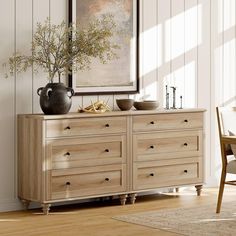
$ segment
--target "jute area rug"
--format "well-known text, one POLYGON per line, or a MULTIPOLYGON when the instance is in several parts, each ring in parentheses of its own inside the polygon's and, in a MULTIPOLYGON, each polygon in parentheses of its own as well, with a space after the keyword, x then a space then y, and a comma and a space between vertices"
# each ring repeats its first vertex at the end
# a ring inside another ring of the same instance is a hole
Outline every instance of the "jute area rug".
POLYGON ((154 228, 156 228, 172 232, 184 235, 197 236, 236 236, 236 201, 234 202, 223 202, 222 207, 221 213, 216 215, 215 211, 216 205, 203 206, 199 207, 191 208, 180 208, 176 209, 155 211, 125 215, 113 217, 113 219, 154 228))

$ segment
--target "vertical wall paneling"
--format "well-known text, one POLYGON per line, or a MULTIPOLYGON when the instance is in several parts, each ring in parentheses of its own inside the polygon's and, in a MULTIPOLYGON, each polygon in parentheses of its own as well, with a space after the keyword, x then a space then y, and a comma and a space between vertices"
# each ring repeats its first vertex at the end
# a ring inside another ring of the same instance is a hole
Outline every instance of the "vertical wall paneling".
MULTIPOLYGON (((58 25, 62 23, 62 21, 65 21, 67 23, 68 16, 67 1, 63 0, 50 0, 49 2, 50 20, 51 24, 54 24, 58 25), (56 11, 54 10, 57 9, 56 11)), ((67 83, 67 76, 63 75, 61 79, 63 83, 67 83)))
MULTIPOLYGON (((32 30, 32 0, 22 0, 20 1, 15 1, 16 6, 15 7, 16 11, 15 12, 16 25, 15 26, 15 32, 16 52, 22 53, 27 55, 31 55, 32 30)), ((15 98, 16 96, 16 104, 15 119, 17 114, 32 113, 33 102, 32 95, 32 69, 30 68, 25 72, 16 74, 16 79, 15 83, 16 91, 15 98)), ((14 186, 15 192, 15 196, 17 196, 17 155, 15 155, 15 182, 14 186)), ((17 129, 14 130, 16 135, 15 140, 15 144, 17 141, 17 129)), ((16 150, 18 145, 15 145, 16 150)), ((16 120, 15 122, 16 126, 17 124, 16 120)))
MULTIPOLYGON (((16 1, 16 29, 15 27, 16 35, 16 52, 22 53, 27 55, 31 55, 32 30, 32 0, 22 0, 20 1, 16 1)), ((16 98, 17 96, 16 105, 16 109, 17 107, 16 114, 25 113, 31 113, 32 111, 32 69, 29 68, 26 72, 17 74, 16 77, 16 98)))
POLYGON ((223 46, 222 48, 223 42, 223 34, 219 32, 223 32, 223 0, 217 0, 215 1, 211 1, 211 102, 211 107, 210 111, 211 117, 211 159, 209 169, 210 167, 211 176, 208 180, 208 182, 217 183, 217 176, 219 179, 221 168, 221 164, 220 147, 218 135, 218 129, 216 119, 216 111, 215 107, 221 103, 223 97, 221 88, 223 88, 223 82, 222 78, 223 72, 223 46))
POLYGON ((185 59, 185 16, 184 12, 185 8, 185 4, 184 0, 172 0, 171 5, 171 59, 170 57, 171 63, 171 85, 177 87, 176 94, 176 106, 180 108, 180 95, 182 95, 185 99, 185 93, 184 95, 185 87, 185 72, 184 74, 185 59))
POLYGON ((198 63, 198 27, 198 10, 199 6, 198 4, 198 0, 185 0, 185 17, 184 15, 185 23, 185 40, 184 38, 185 46, 185 58, 184 56, 185 64, 184 72, 185 76, 185 84, 184 89, 183 106, 186 107, 195 107, 196 105, 196 88, 198 73, 198 67, 197 69, 198 63))
POLYGON ((211 176, 211 168, 210 170, 211 162, 211 155, 210 148, 211 139, 210 141, 211 127, 211 116, 210 112, 211 104, 211 67, 210 58, 211 60, 210 53, 210 41, 211 37, 210 35, 211 29, 210 20, 207 21, 203 19, 209 19, 211 12, 211 5, 209 0, 198 0, 199 7, 198 8, 198 72, 197 95, 197 99, 198 97, 197 103, 198 107, 202 107, 207 109, 205 116, 205 146, 206 144, 205 153, 206 158, 205 161, 205 165, 207 166, 205 176, 211 176))
POLYGON ((159 95, 160 103, 161 105, 162 103, 165 107, 165 90, 164 86, 167 85, 165 84, 170 85, 169 82, 171 71, 171 65, 170 61, 171 55, 171 26, 170 28, 171 22, 171 1, 169 0, 159 0, 157 10, 158 8, 157 16, 158 14, 158 24, 161 30, 159 30, 158 38, 161 39, 161 49, 159 53, 158 51, 158 57, 160 62, 162 63, 159 63, 158 71, 159 91, 160 97, 159 95))
POLYGON ((157 7, 157 0, 150 0, 148 2, 143 0, 143 6, 142 11, 143 15, 142 20, 142 31, 141 35, 142 45, 142 58, 141 56, 142 64, 142 73, 141 75, 143 79, 143 93, 144 99, 153 99, 153 100, 157 99, 157 30, 158 26, 157 21, 157 15, 158 15, 156 11, 157 7))
POLYGON ((223 101, 222 101, 225 106, 229 106, 235 105, 235 97, 236 99, 235 90, 236 82, 235 77, 236 79, 235 68, 235 34, 235 0, 228 0, 223 2, 223 17, 224 15, 223 24, 223 32, 221 32, 223 35, 223 59, 224 57, 223 66, 223 101))
MULTIPOLYGON (((42 23, 49 17, 50 17, 49 9, 50 7, 50 0, 32 0, 33 2, 33 33, 35 32, 36 28, 37 22, 41 22, 42 23)), ((37 94, 37 90, 39 87, 43 87, 47 84, 48 80, 48 78, 47 73, 43 72, 43 71, 40 67, 38 70, 38 73, 33 73, 33 111, 34 113, 38 113, 42 112, 39 103, 39 97, 37 94)), ((59 5, 56 7, 59 8, 59 5)))
MULTIPOLYGON (((15 43, 15 0, 3 1, 5 0, 0 0, 0 30, 0 78, 1 82, 0 91, 1 94, 0 99, 0 123, 1 137, 0 148, 1 152, 0 159, 0 184, 1 188, 0 193, 0 202, 4 202, 7 206, 7 202, 13 201, 15 197, 14 185, 15 171, 14 167, 15 165, 14 154, 15 156, 15 80, 15 76, 11 76, 10 78, 6 79, 4 77, 4 71, 2 65, 7 59, 10 56, 14 53, 16 44, 15 43)), ((5 206, 0 206, 0 211, 3 207, 5 206)))

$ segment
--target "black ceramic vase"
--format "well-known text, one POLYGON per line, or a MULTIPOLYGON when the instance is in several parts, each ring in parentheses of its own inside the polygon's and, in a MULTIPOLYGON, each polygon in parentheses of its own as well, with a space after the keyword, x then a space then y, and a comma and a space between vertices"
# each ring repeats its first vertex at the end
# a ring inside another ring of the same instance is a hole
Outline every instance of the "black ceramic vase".
POLYGON ((74 90, 71 88, 67 87, 62 83, 49 83, 44 87, 42 87, 38 88, 37 93, 40 97, 40 105, 43 112, 47 115, 63 114, 67 114, 69 111, 71 107, 72 101, 71 97, 74 95, 74 90))

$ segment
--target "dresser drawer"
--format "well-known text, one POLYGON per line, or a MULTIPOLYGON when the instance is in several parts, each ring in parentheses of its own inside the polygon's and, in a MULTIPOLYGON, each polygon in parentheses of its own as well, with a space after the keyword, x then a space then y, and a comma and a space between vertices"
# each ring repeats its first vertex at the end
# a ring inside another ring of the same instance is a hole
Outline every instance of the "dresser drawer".
POLYGON ((126 178, 125 174, 126 170, 126 165, 112 165, 110 166, 99 167, 101 168, 96 167, 72 169, 56 171, 52 171, 51 184, 51 194, 47 197, 51 200, 54 199, 65 199, 69 198, 87 196, 95 194, 97 195, 102 194, 118 192, 122 192, 126 190, 126 178))
POLYGON ((126 136, 125 135, 121 136, 111 136, 105 137, 103 136, 87 138, 83 137, 82 138, 64 139, 55 139, 47 141, 47 156, 50 161, 51 159, 51 169, 60 169, 81 167, 88 166, 92 166, 112 164, 121 164, 126 162, 126 136))
POLYGON ((179 113, 174 114, 166 114, 144 115, 138 115, 133 117, 133 131, 137 132, 138 131, 149 131, 175 129, 179 129, 198 128, 202 128, 203 126, 203 117, 202 113, 179 113))
POLYGON ((49 120, 46 121, 46 137, 50 138, 55 137, 67 136, 86 135, 92 134, 96 135, 97 134, 102 134, 121 133, 126 132, 126 124, 127 118, 125 117, 104 117, 102 118, 89 118, 71 119, 49 120))
POLYGON ((151 162, 146 163, 134 164, 134 175, 133 184, 134 190, 149 189, 157 188, 159 187, 163 187, 196 183, 201 181, 199 175, 200 177, 200 166, 199 162, 188 163, 171 165, 157 166, 151 162))
POLYGON ((200 130, 198 131, 185 131, 175 132, 171 131, 167 132, 155 132, 147 134, 147 133, 138 134, 134 134, 133 139, 133 145, 134 161, 146 161, 153 160, 170 159, 177 158, 198 156, 202 156, 202 131, 200 130))

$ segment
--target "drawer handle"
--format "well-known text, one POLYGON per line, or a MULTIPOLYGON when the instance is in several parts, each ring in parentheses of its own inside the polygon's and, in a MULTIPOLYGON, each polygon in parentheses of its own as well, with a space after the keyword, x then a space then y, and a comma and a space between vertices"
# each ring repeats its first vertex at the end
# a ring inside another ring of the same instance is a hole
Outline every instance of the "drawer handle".
POLYGON ((64 129, 66 130, 70 130, 71 128, 72 127, 68 126, 64 129))
POLYGON ((188 173, 188 171, 186 170, 184 170, 184 173, 188 173))
POLYGON ((155 122, 153 121, 151 121, 150 124, 155 124, 155 122))
POLYGON ((69 186, 72 184, 70 182, 66 182, 66 185, 69 186))
POLYGON ((150 173, 150 177, 151 175, 153 178, 154 174, 155 173, 150 173))
POLYGON ((188 120, 186 119, 183 121, 186 123, 188 123, 188 120))
POLYGON ((184 143, 184 146, 188 146, 188 144, 186 143, 184 143))
POLYGON ((105 178, 105 182, 106 180, 107 182, 111 180, 109 178, 105 178))
POLYGON ((110 125, 109 124, 105 124, 105 127, 110 127, 110 125))
POLYGON ((109 149, 105 149, 105 152, 109 152, 110 150, 109 149))
POLYGON ((151 144, 150 149, 154 149, 154 145, 152 145, 151 144))
POLYGON ((65 155, 66 156, 70 156, 71 155, 70 152, 66 152, 65 155))

